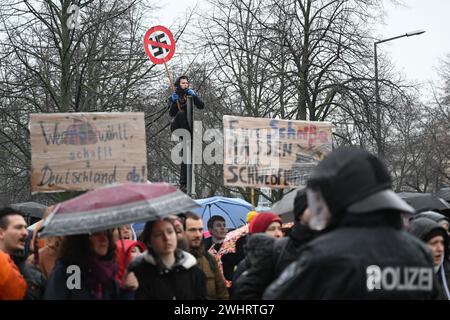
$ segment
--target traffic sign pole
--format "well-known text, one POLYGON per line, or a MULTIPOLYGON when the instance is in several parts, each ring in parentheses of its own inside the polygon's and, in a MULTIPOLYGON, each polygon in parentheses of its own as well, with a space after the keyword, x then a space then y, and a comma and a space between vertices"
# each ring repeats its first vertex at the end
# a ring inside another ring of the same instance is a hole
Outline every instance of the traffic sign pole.
MULTIPOLYGON (((165 69, 168 77, 170 86, 174 92, 176 90, 171 76, 168 68, 167 63, 173 56, 175 52, 175 41, 173 36, 169 29, 163 26, 158 25, 150 28, 146 33, 144 37, 144 48, 147 55, 150 60, 155 64, 164 64, 165 69)), ((177 99, 177 105, 179 112, 181 109, 180 102, 177 99)))
MULTIPOLYGON (((165 69, 169 80, 170 85, 173 91, 175 92, 176 89, 175 88, 172 77, 171 76, 166 62, 164 62, 165 69)), ((177 106, 179 111, 181 110, 180 103, 178 99, 177 101, 177 106)))

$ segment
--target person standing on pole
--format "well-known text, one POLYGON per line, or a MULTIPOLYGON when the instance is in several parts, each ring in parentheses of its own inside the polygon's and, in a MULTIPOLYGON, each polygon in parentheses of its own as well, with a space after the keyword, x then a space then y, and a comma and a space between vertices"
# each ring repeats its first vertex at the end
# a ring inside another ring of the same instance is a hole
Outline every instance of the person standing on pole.
MULTIPOLYGON (((195 91, 189 88, 189 82, 187 76, 183 75, 178 78, 175 82, 175 90, 169 98, 168 103, 169 114, 172 118, 170 129, 172 134, 176 129, 183 129, 188 130, 192 137, 192 128, 190 128, 187 118, 187 102, 188 96, 191 96, 195 105, 196 105, 198 109, 204 109, 204 102, 200 99, 195 91)), ((187 187, 187 164, 183 162, 181 164, 179 185, 180 183, 180 190, 186 193, 187 187)))

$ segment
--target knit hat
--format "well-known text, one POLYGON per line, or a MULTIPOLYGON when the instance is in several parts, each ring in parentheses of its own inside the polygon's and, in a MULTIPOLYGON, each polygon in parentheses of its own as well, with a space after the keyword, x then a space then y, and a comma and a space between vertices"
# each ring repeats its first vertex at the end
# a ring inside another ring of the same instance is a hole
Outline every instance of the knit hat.
POLYGON ((251 221, 249 228, 250 235, 251 234, 258 233, 264 233, 272 222, 278 222, 282 225, 282 221, 281 218, 277 215, 271 212, 266 212, 262 213, 258 213, 255 218, 251 221))
POLYGON ((246 217, 246 221, 248 225, 254 218, 255 218, 258 213, 259 212, 254 211, 250 211, 250 213, 249 211, 246 217))

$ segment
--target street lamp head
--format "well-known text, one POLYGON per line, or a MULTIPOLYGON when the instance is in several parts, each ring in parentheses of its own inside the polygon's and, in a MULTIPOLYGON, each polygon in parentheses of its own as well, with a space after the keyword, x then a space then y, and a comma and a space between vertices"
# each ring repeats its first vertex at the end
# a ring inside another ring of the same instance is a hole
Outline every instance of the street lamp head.
POLYGON ((425 31, 423 30, 414 30, 416 31, 412 31, 407 33, 406 34, 407 37, 411 36, 418 35, 425 33, 425 31))

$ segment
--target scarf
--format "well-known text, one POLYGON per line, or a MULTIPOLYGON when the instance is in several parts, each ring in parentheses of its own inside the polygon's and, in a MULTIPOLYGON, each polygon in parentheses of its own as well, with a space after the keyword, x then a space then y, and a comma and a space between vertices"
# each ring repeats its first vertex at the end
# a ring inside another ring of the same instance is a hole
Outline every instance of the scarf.
POLYGON ((115 281, 115 275, 117 271, 117 266, 114 259, 108 260, 103 260, 96 257, 92 257, 87 260, 85 265, 87 272, 86 278, 86 282, 87 288, 89 288, 97 299, 102 300, 104 291, 111 291, 114 289, 115 281))

